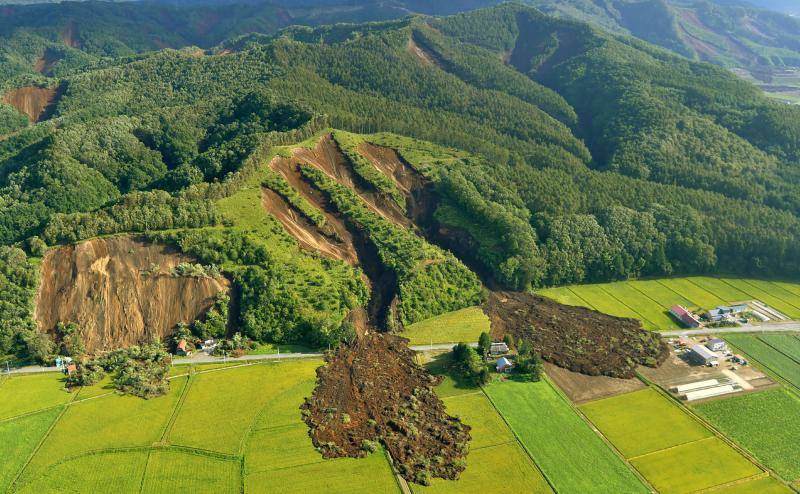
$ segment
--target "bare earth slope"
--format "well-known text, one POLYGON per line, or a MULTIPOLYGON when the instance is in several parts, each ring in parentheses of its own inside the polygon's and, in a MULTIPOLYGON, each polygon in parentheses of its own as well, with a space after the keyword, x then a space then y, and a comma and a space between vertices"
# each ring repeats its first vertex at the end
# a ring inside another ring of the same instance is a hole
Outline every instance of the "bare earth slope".
POLYGON ((130 237, 116 237, 93 240, 52 250, 45 257, 42 267, 41 287, 37 298, 36 317, 40 330, 52 332, 59 322, 75 322, 80 326, 88 352, 116 348, 168 336, 179 322, 191 322, 203 314, 213 304, 218 293, 230 289, 227 279, 176 277, 170 275, 172 268, 182 262, 191 262, 190 258, 171 252, 165 246, 143 243, 130 237), (148 274, 153 266, 159 267, 156 273, 148 274))

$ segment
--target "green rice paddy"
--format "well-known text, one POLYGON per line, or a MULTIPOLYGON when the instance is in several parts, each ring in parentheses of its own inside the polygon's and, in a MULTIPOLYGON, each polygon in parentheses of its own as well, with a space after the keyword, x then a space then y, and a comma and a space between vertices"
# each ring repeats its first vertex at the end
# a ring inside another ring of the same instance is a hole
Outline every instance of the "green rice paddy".
POLYGON ((705 276, 695 277, 629 281, 589 285, 579 285, 541 290, 538 293, 568 305, 585 306, 609 314, 621 317, 631 317, 641 320, 644 328, 654 330, 673 330, 682 328, 681 324, 668 314, 669 308, 675 304, 698 310, 707 310, 718 306, 753 300, 759 300, 793 319, 800 319, 800 284, 783 282, 705 276))

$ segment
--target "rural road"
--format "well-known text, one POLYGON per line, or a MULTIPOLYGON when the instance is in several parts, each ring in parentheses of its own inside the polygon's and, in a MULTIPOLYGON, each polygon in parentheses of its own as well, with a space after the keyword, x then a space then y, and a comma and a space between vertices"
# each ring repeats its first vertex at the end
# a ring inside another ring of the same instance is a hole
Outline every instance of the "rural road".
MULTIPOLYGON (((200 354, 190 358, 183 358, 174 360, 173 365, 205 364, 209 363, 240 362, 268 360, 284 360, 304 358, 321 358, 325 355, 321 353, 281 353, 279 354, 255 355, 247 355, 237 358, 226 358, 216 357, 204 354, 200 354)), ((60 372, 60 369, 55 367, 30 366, 11 369, 9 373, 6 369, 0 369, 0 374, 18 374, 60 372)), ((422 345, 412 346, 410 348, 415 351, 449 350, 456 344, 450 343, 448 344, 422 345)), ((474 347, 478 344, 470 344, 474 347)))
POLYGON ((747 325, 738 327, 726 328, 709 328, 693 329, 670 331, 659 331, 660 335, 665 337, 684 336, 705 335, 727 333, 749 333, 772 332, 800 332, 800 323, 796 322, 787 322, 783 323, 778 323, 762 325, 747 325))

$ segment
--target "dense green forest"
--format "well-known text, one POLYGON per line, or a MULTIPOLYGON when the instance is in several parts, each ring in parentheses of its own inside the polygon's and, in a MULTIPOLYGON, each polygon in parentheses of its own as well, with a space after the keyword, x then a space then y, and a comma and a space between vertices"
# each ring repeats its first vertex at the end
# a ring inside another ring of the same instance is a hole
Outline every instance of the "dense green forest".
MULTIPOLYGON (((369 234, 384 266, 396 275, 400 297, 398 320, 408 323, 481 300, 477 274, 496 285, 521 291, 549 285, 656 275, 718 272, 800 277, 800 147, 800 109, 770 102, 754 87, 713 66, 690 61, 636 39, 610 34, 585 24, 550 17, 526 6, 507 5, 446 18, 415 17, 387 22, 289 28, 276 34, 238 36, 206 51, 168 49, 144 54, 106 52, 62 72, 4 78, 5 95, 31 85, 55 89, 52 109, 44 120, 32 123, 9 104, 0 113, 0 240, 5 249, 0 266, 4 289, 0 353, 25 350, 36 283, 30 276, 37 258, 50 246, 116 233, 143 232, 223 269, 241 295, 234 317, 246 335, 254 340, 327 344, 349 337, 348 312, 367 303, 368 294, 357 268, 299 250, 295 241, 265 214, 247 219, 235 208, 266 184, 302 212, 312 207, 263 169, 275 146, 297 143, 332 126, 339 147, 363 181, 404 207, 404 196, 359 154, 357 143, 364 139, 391 148, 431 181, 437 200, 433 220, 457 242, 436 244, 372 216, 353 194, 307 169, 306 178, 329 195, 336 208, 369 234)), ((325 219, 309 211, 307 216, 319 226, 325 219)))

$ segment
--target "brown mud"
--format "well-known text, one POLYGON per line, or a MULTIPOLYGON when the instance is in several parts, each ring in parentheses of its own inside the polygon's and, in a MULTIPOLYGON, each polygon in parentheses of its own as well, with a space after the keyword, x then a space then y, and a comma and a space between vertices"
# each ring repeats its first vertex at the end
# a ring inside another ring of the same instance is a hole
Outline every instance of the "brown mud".
POLYGON ((35 316, 40 330, 53 333, 59 322, 74 322, 79 326, 88 352, 129 346, 169 336, 179 322, 190 323, 203 315, 214 303, 218 294, 229 290, 229 282, 226 278, 194 277, 173 277, 170 273, 172 268, 183 262, 195 262, 165 246, 145 243, 130 237, 113 237, 93 240, 76 245, 65 246, 49 251, 43 262, 41 284, 36 303, 35 316))
POLYGON ((381 442, 391 456, 400 474, 409 481, 424 483, 431 477, 456 479, 464 469, 471 429, 446 413, 442 402, 432 390, 442 379, 432 376, 415 362, 414 352, 407 347, 407 340, 394 336, 370 333, 361 337, 350 346, 340 348, 326 358, 327 365, 317 370, 318 382, 315 391, 302 407, 305 420, 311 430, 312 441, 326 458, 343 457, 365 457, 370 449, 368 441, 381 442))
POLYGON ((61 88, 44 88, 33 86, 29 86, 10 90, 5 93, 2 98, 2 102, 10 105, 17 109, 22 114, 26 115, 31 122, 39 122, 50 118, 62 93, 61 88))
POLYGON ((38 58, 34 64, 34 70, 44 75, 50 75, 53 68, 62 58, 59 52, 48 47, 44 52, 41 57, 38 58))
POLYGON ((499 339, 510 333, 516 340, 527 339, 544 360, 569 370, 592 376, 602 375, 624 379, 635 377, 636 365, 659 366, 669 355, 669 350, 657 334, 644 330, 638 320, 611 316, 583 307, 566 306, 540 296, 518 292, 492 292, 484 306, 484 310, 490 319, 493 337, 499 339))

